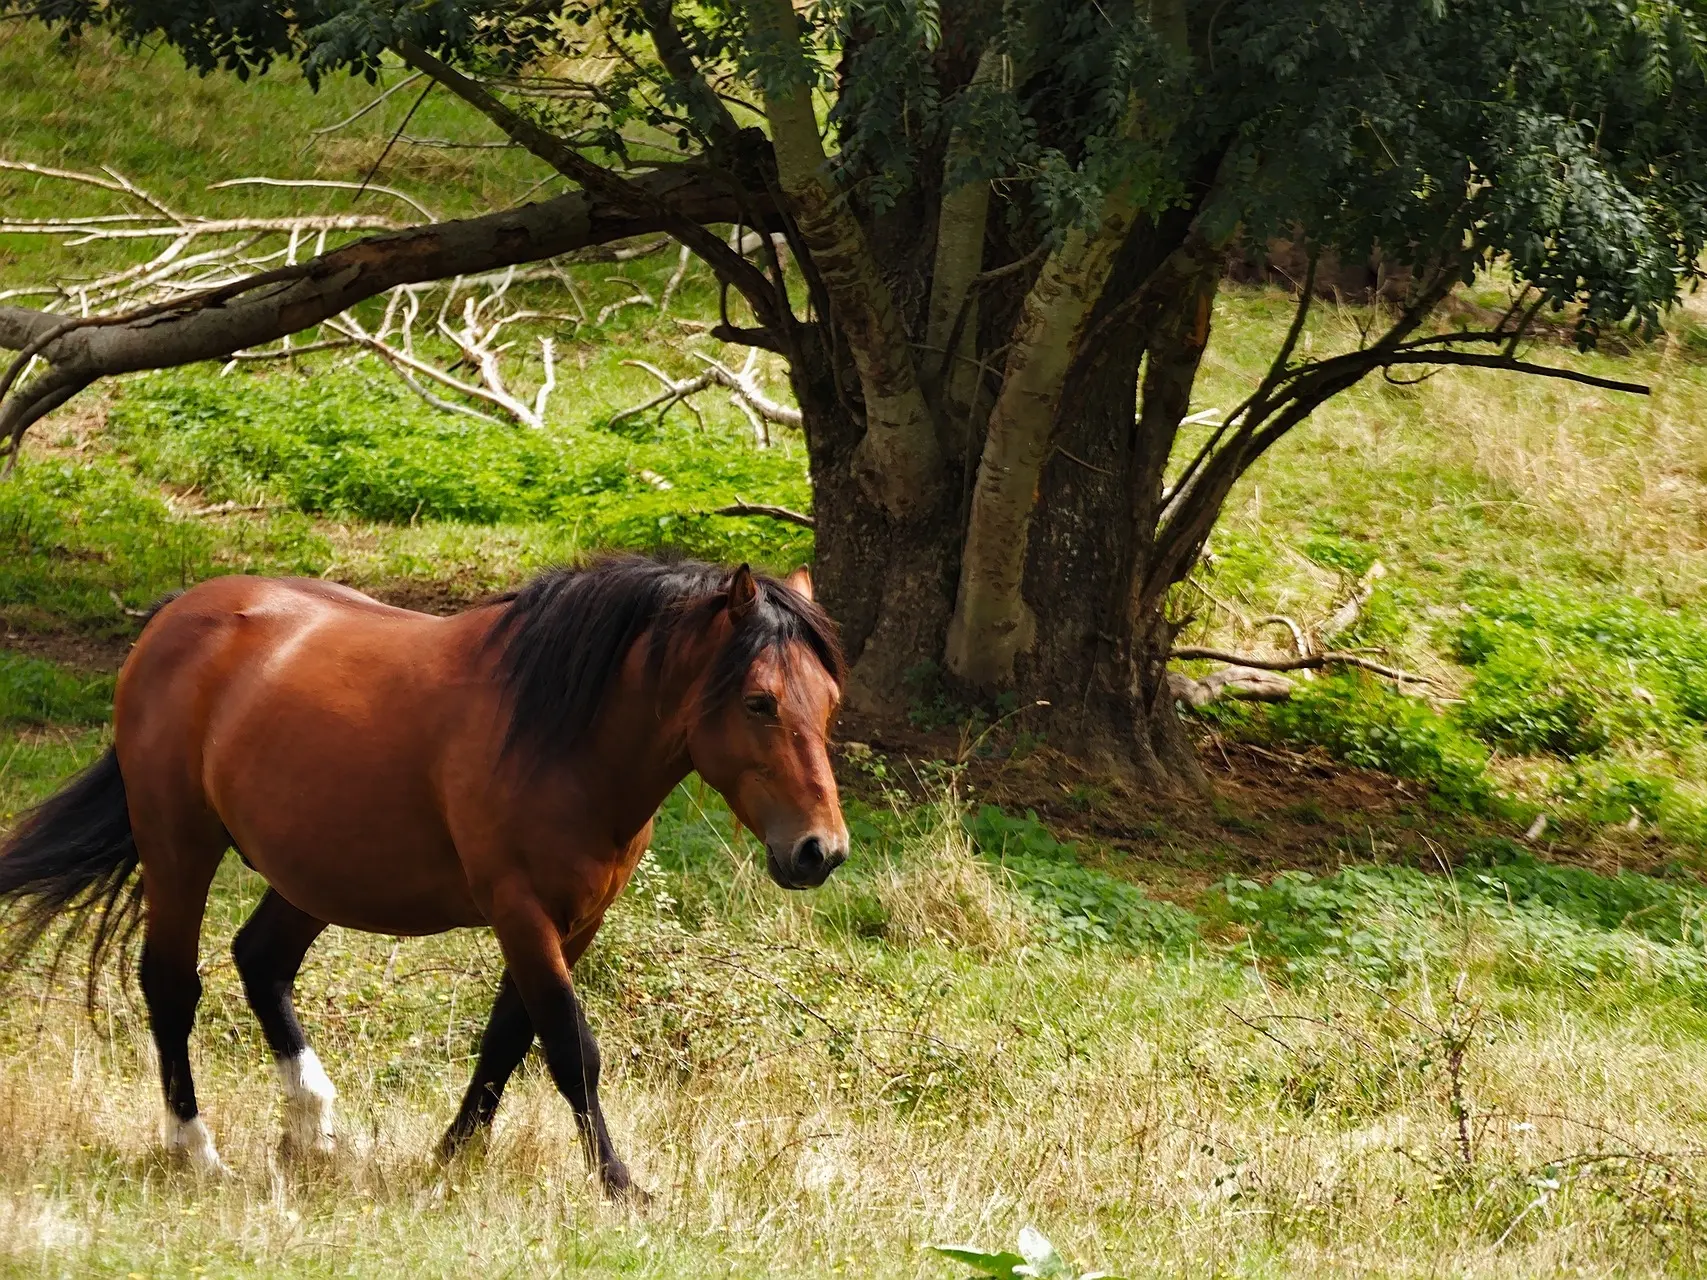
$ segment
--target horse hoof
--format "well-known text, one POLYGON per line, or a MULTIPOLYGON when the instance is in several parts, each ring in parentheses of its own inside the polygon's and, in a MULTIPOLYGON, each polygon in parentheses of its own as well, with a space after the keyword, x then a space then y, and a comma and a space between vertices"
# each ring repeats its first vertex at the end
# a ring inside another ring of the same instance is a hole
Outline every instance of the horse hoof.
POLYGON ((654 1197, 634 1182, 625 1166, 619 1165, 601 1172, 601 1182, 605 1197, 615 1203, 623 1203, 638 1209, 645 1209, 654 1202, 654 1197))
POLYGON ((199 1176, 227 1181, 236 1176, 219 1156, 207 1127, 200 1117, 194 1117, 187 1121, 168 1116, 165 1145, 168 1157, 183 1164, 199 1176))
POLYGON ((463 1156, 477 1154, 486 1148, 490 1137, 490 1129, 482 1128, 465 1133, 447 1132, 434 1150, 438 1164, 448 1164, 463 1156))
POLYGON ((280 1141, 280 1155, 288 1161, 299 1163, 325 1162, 333 1158, 338 1154, 338 1145, 334 1136, 326 1134, 307 1136, 298 1135, 287 1132, 280 1141))

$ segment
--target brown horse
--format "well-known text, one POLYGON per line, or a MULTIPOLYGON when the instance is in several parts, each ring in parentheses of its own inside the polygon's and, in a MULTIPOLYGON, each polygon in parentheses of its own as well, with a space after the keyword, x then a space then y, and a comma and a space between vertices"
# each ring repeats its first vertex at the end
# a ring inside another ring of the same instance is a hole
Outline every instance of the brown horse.
POLYGON ((271 886, 232 944, 237 968, 284 1080, 289 1148, 331 1148, 333 1088, 294 1015, 291 990, 307 949, 329 924, 393 935, 426 935, 460 927, 491 926, 507 964, 462 1108, 440 1144, 447 1156, 490 1125, 504 1086, 537 1036, 608 1193, 631 1186, 599 1109, 599 1051, 571 984, 571 972, 648 844, 656 808, 695 769, 766 844, 770 876, 788 890, 819 886, 847 854, 847 835, 826 750, 844 669, 837 641, 803 570, 782 581, 696 563, 622 558, 542 575, 511 596, 448 619, 412 613, 322 581, 227 577, 206 582, 162 606, 145 626, 117 681, 114 747, 86 773, 23 820, 0 854, 0 896, 21 928, 6 969, 62 914, 95 926, 91 970, 142 921, 140 978, 160 1059, 169 1146, 205 1170, 224 1169, 195 1102, 187 1045, 200 989, 197 949, 210 880, 230 847, 271 886))

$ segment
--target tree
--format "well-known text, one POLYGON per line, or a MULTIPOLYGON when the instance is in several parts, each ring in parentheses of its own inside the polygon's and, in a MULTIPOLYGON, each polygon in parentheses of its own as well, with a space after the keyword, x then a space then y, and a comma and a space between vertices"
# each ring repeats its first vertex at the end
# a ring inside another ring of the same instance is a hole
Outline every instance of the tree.
POLYGON ((738 303, 715 333, 786 355, 810 450, 821 595, 845 628, 855 706, 892 713, 921 663, 978 696, 1007 690, 1052 704, 1051 736, 1162 788, 1200 783, 1167 694, 1171 591, 1194 567, 1232 486, 1258 458, 1328 398, 1376 372, 1467 365, 1638 388, 1529 362, 1520 345, 1541 309, 1569 309, 1585 347, 1614 325, 1650 330, 1698 271, 1707 211, 1707 4, 1670 0, 825 0, 300 0, 0 0, 69 31, 105 22, 135 41, 164 37, 199 70, 255 73, 294 58, 312 79, 345 70, 375 78, 387 52, 474 107, 576 187, 541 204, 372 238, 151 313, 77 320, 0 307, 0 342, 46 363, 0 405, 0 438, 12 438, 100 375, 219 356, 314 324, 392 285, 526 262, 640 232, 666 231, 708 264, 738 303), (1261 383, 1203 439, 1184 426, 1228 252, 1279 237, 1349 262, 1379 254, 1406 286, 1352 350, 1304 358, 1298 348, 1315 281, 1303 280, 1295 319, 1261 383), (1497 259, 1520 284, 1503 319, 1479 330, 1442 329, 1436 312, 1455 285, 1497 259), (756 262, 712 227, 731 223, 765 230, 756 262))

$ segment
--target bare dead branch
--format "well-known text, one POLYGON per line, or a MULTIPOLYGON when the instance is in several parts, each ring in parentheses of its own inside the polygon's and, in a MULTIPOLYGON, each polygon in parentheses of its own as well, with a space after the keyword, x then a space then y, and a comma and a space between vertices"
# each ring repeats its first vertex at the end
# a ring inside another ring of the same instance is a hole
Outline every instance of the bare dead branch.
MULTIPOLYGON (((686 216, 705 224, 735 222, 743 212, 725 185, 698 168, 671 165, 625 178, 625 192, 646 191, 645 209, 580 191, 482 217, 405 229, 326 250, 327 236, 347 223, 325 219, 232 220, 192 219, 172 228, 172 242, 148 260, 97 280, 39 289, 51 301, 43 310, 0 305, 0 347, 21 352, 0 382, 0 449, 11 451, 29 425, 101 376, 232 356, 273 357, 267 346, 337 317, 362 300, 396 289, 457 277, 487 281, 492 273, 654 233, 686 216), (238 229, 239 243, 194 254, 186 249, 200 237, 238 229), (289 237, 285 247, 253 256, 257 235, 289 237), (35 380, 8 397, 7 393, 26 368, 35 380), (313 257, 298 262, 298 249, 313 236, 313 257), (656 211, 661 203, 671 206, 668 220, 656 211), (36 368, 38 354, 48 362, 46 374, 36 368)), ((133 187, 105 177, 29 165, 27 170, 89 184, 129 199, 141 199, 133 187)), ((157 211, 109 223, 75 223, 81 233, 93 228, 128 230, 161 223, 157 211)), ((559 266, 538 268, 564 281, 578 307, 582 301, 559 266)), ((669 243, 659 240, 617 252, 636 253, 669 243)), ((379 333, 367 337, 390 346, 379 333)))
POLYGON ((512 141, 490 141, 470 142, 451 139, 417 136, 404 133, 397 139, 405 145, 433 149, 458 150, 516 150, 520 145, 512 141))
POLYGON ((227 369, 240 362, 262 362, 310 354, 329 350, 344 349, 356 344, 353 339, 335 339, 312 342, 298 347, 286 347, 272 351, 242 351, 232 353, 227 369))
POLYGON ((802 421, 800 410, 771 399, 759 388, 755 374, 757 348, 752 348, 741 371, 731 370, 720 362, 699 352, 688 353, 708 366, 702 373, 678 380, 650 363, 639 360, 624 360, 623 365, 643 369, 664 387, 658 394, 639 404, 621 411, 609 420, 612 425, 655 409, 660 409, 660 419, 675 403, 683 403, 693 412, 702 429, 704 424, 691 397, 715 385, 723 386, 753 427, 756 441, 763 448, 770 444, 767 422, 777 422, 798 428, 802 421))
POLYGON ((1372 565, 1362 579, 1353 584, 1350 593, 1329 618, 1317 630, 1321 639, 1328 640, 1351 629, 1357 622, 1365 606, 1373 595, 1377 581, 1385 576, 1386 568, 1378 561, 1372 565))
POLYGON ((215 190, 243 186, 260 186, 357 190, 366 190, 393 197, 407 204, 429 221, 439 221, 438 216, 415 197, 393 187, 370 183, 363 187, 360 183, 325 179, 283 179, 267 177, 238 177, 210 184, 208 190, 215 190))
POLYGON ((180 216, 125 177, 110 169, 106 170, 108 177, 104 179, 82 172, 0 158, 0 169, 32 173, 37 175, 86 184, 133 197, 148 205, 163 217, 175 219, 180 216))
POLYGON ((656 301, 637 283, 622 277, 612 277, 606 279, 607 283, 627 284, 634 291, 631 296, 609 304, 600 310, 594 323, 602 327, 613 314, 627 307, 642 304, 656 307, 656 301))
POLYGON ((1198 679, 1174 670, 1166 673, 1170 698, 1196 708, 1201 708, 1224 697, 1247 701, 1279 702, 1288 700, 1294 691, 1292 682, 1282 675, 1242 666, 1229 666, 1198 679))
POLYGON ((703 430, 704 424, 697 409, 692 405, 690 397, 712 385, 715 377, 709 370, 691 378, 675 379, 648 362, 636 359, 621 361, 624 366, 639 368, 663 384, 664 390, 641 404, 622 410, 610 418, 607 425, 614 426, 618 423, 661 407, 660 418, 676 403, 685 403, 703 430))
POLYGON ((362 118, 382 104, 393 95, 421 78, 423 73, 414 72, 387 89, 352 114, 331 125, 310 130, 311 137, 320 137, 340 130, 362 118))
POLYGON ((338 215, 262 218, 202 219, 181 224, 169 223, 151 226, 68 227, 64 224, 50 221, 0 220, 0 233, 10 234, 51 235, 76 234, 67 244, 75 246, 101 240, 180 238, 184 236, 228 235, 249 232, 279 233, 360 230, 396 230, 408 225, 379 215, 342 214, 338 215))
POLYGON ((1304 631, 1298 623, 1288 616, 1275 614, 1255 619, 1253 625, 1257 626, 1272 625, 1281 625, 1287 629, 1292 639, 1295 652, 1298 657, 1309 657, 1311 649, 1304 631))
MULTIPOLYGON (((287 504, 280 502, 257 502, 244 504, 232 500, 192 509, 178 511, 178 515, 183 518, 208 518, 232 514, 260 512, 282 508, 287 504)), ((145 610, 138 616, 146 616, 145 610)))
POLYGON ((779 506, 764 504, 749 504, 738 499, 732 504, 713 509, 709 514, 723 516, 748 516, 769 518, 811 529, 816 527, 814 517, 779 506))
POLYGON ((1379 663, 1360 655, 1336 651, 1330 651, 1289 659, 1268 659, 1237 654, 1213 648, 1188 646, 1174 649, 1169 657, 1180 660, 1212 660, 1261 671, 1278 672, 1319 669, 1329 666, 1349 666, 1367 670, 1398 683, 1435 684, 1432 679, 1379 663))
POLYGON ((671 299, 685 279, 692 259, 691 249, 684 245, 680 250, 676 269, 668 281, 658 303, 658 310, 661 316, 667 313, 671 299))
POLYGON ((714 359, 699 352, 689 352, 693 357, 704 362, 717 381, 749 405, 762 417, 798 429, 803 425, 802 411, 769 398, 759 387, 753 372, 758 348, 752 348, 741 372, 733 371, 714 359))

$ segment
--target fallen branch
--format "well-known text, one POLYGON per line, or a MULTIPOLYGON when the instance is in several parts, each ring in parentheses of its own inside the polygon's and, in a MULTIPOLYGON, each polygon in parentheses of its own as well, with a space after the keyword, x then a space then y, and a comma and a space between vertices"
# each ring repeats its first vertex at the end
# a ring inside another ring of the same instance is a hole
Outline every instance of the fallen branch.
POLYGON ((224 369, 228 370, 238 362, 258 362, 289 358, 328 350, 343 349, 357 344, 352 340, 341 338, 311 342, 298 347, 285 346, 280 349, 268 351, 241 351, 233 353, 224 369))
POLYGON ((1259 671, 1278 672, 1313 670, 1335 665, 1358 667, 1399 683, 1435 684, 1432 679, 1373 661, 1360 655, 1335 651, 1331 651, 1290 659, 1264 659, 1203 647, 1182 647, 1172 651, 1170 658, 1182 660, 1206 660, 1219 661, 1259 671))
POLYGON ((723 516, 751 516, 764 517, 794 524, 809 529, 815 529, 814 517, 779 506, 763 504, 749 504, 738 499, 732 504, 711 510, 708 514, 723 516))
POLYGON ((1291 635, 1296 655, 1300 657, 1310 656, 1311 649, 1303 629, 1295 620, 1287 616, 1275 614, 1262 616, 1254 621, 1253 626, 1278 625, 1285 627, 1291 635))
POLYGON ((612 315, 629 306, 642 304, 656 308, 657 301, 637 283, 624 277, 608 277, 605 282, 626 285, 633 290, 632 296, 610 303, 601 309, 595 322, 599 326, 603 326, 612 315))
POLYGON ((758 348, 750 348, 748 357, 740 373, 731 370, 714 359, 699 352, 689 352, 693 357, 704 362, 717 381, 745 401, 763 418, 799 429, 803 424, 803 411, 768 398, 759 387, 753 373, 758 352, 758 348))
POLYGON ((439 221, 438 215, 415 198, 396 188, 372 183, 364 184, 351 181, 323 179, 283 179, 267 177, 239 177, 210 184, 208 190, 255 185, 279 187, 321 188, 362 191, 370 191, 395 198, 407 204, 430 222, 439 221))
POLYGON ((398 140, 406 145, 432 149, 457 150, 504 150, 515 149, 520 145, 512 141, 491 141, 471 142, 442 138, 417 136, 405 133, 400 135, 398 140))
POLYGON ((285 504, 281 502, 259 502, 243 504, 232 500, 178 512, 182 518, 207 518, 236 513, 253 513, 282 508, 285 504))
POLYGON ((151 611, 146 609, 138 609, 127 606, 116 591, 109 589, 107 593, 114 604, 125 616, 136 618, 147 618, 151 611))
POLYGON ((416 71, 385 90, 358 110, 334 124, 310 130, 311 137, 320 137, 339 130, 355 122, 382 104, 395 93, 422 78, 422 73, 416 71))
POLYGON ((1362 578, 1353 584, 1351 592, 1330 617, 1317 630, 1318 636, 1325 641, 1351 629, 1358 621, 1364 608, 1372 597, 1378 580, 1385 576, 1385 566, 1377 560, 1362 578))
POLYGON ((617 413, 608 421, 611 426, 656 408, 660 409, 660 419, 677 403, 685 404, 703 430, 704 422, 690 397, 717 384, 730 390, 732 399, 753 425, 756 441, 764 448, 770 443, 765 421, 773 421, 796 427, 802 424, 801 411, 769 398, 759 387, 754 374, 758 350, 753 348, 741 370, 737 372, 698 351, 688 353, 708 366, 701 374, 677 380, 649 362, 635 359, 621 361, 623 365, 642 369, 662 384, 663 390, 648 400, 617 413))
POLYGON ((667 312, 671 299, 685 279, 692 257, 691 250, 682 245, 679 253, 677 267, 669 279, 658 303, 658 309, 661 316, 667 312))
POLYGON ((709 372, 685 379, 674 379, 657 367, 643 360, 629 359, 621 362, 624 366, 638 368, 651 375, 663 385, 664 390, 643 403, 618 412, 609 419, 607 425, 612 427, 621 422, 660 407, 660 422, 669 409, 679 402, 685 403, 703 431, 703 419, 688 397, 711 386, 712 377, 709 372))
POLYGON ((1167 677, 1170 696, 1195 708, 1201 708, 1223 697, 1230 697, 1248 701, 1279 702, 1288 700, 1293 692, 1293 683, 1283 676, 1243 666, 1229 666, 1198 679, 1180 672, 1168 672, 1167 677))
MULTIPOLYGON (((28 427, 102 376, 261 352, 280 339, 338 319, 363 300, 428 282, 481 276, 678 229, 732 223, 752 214, 721 183, 686 165, 662 164, 624 178, 620 193, 573 191, 549 200, 467 219, 416 227, 328 248, 327 236, 353 226, 348 219, 223 220, 187 218, 120 176, 103 177, 8 160, 3 167, 101 188, 148 208, 102 221, 57 222, 59 229, 79 238, 95 231, 168 233, 172 241, 153 258, 97 280, 7 291, 11 296, 42 295, 50 301, 34 309, 0 304, 0 346, 19 353, 0 380, 0 453, 9 471, 28 427), (186 254, 188 245, 216 233, 241 240, 204 253, 186 254), (258 237, 277 232, 281 247, 258 256, 251 251, 258 237), (26 369, 32 379, 8 394, 26 369)), ((51 219, 16 219, 18 223, 44 227, 51 219)), ((364 225, 393 227, 389 218, 364 225)))

